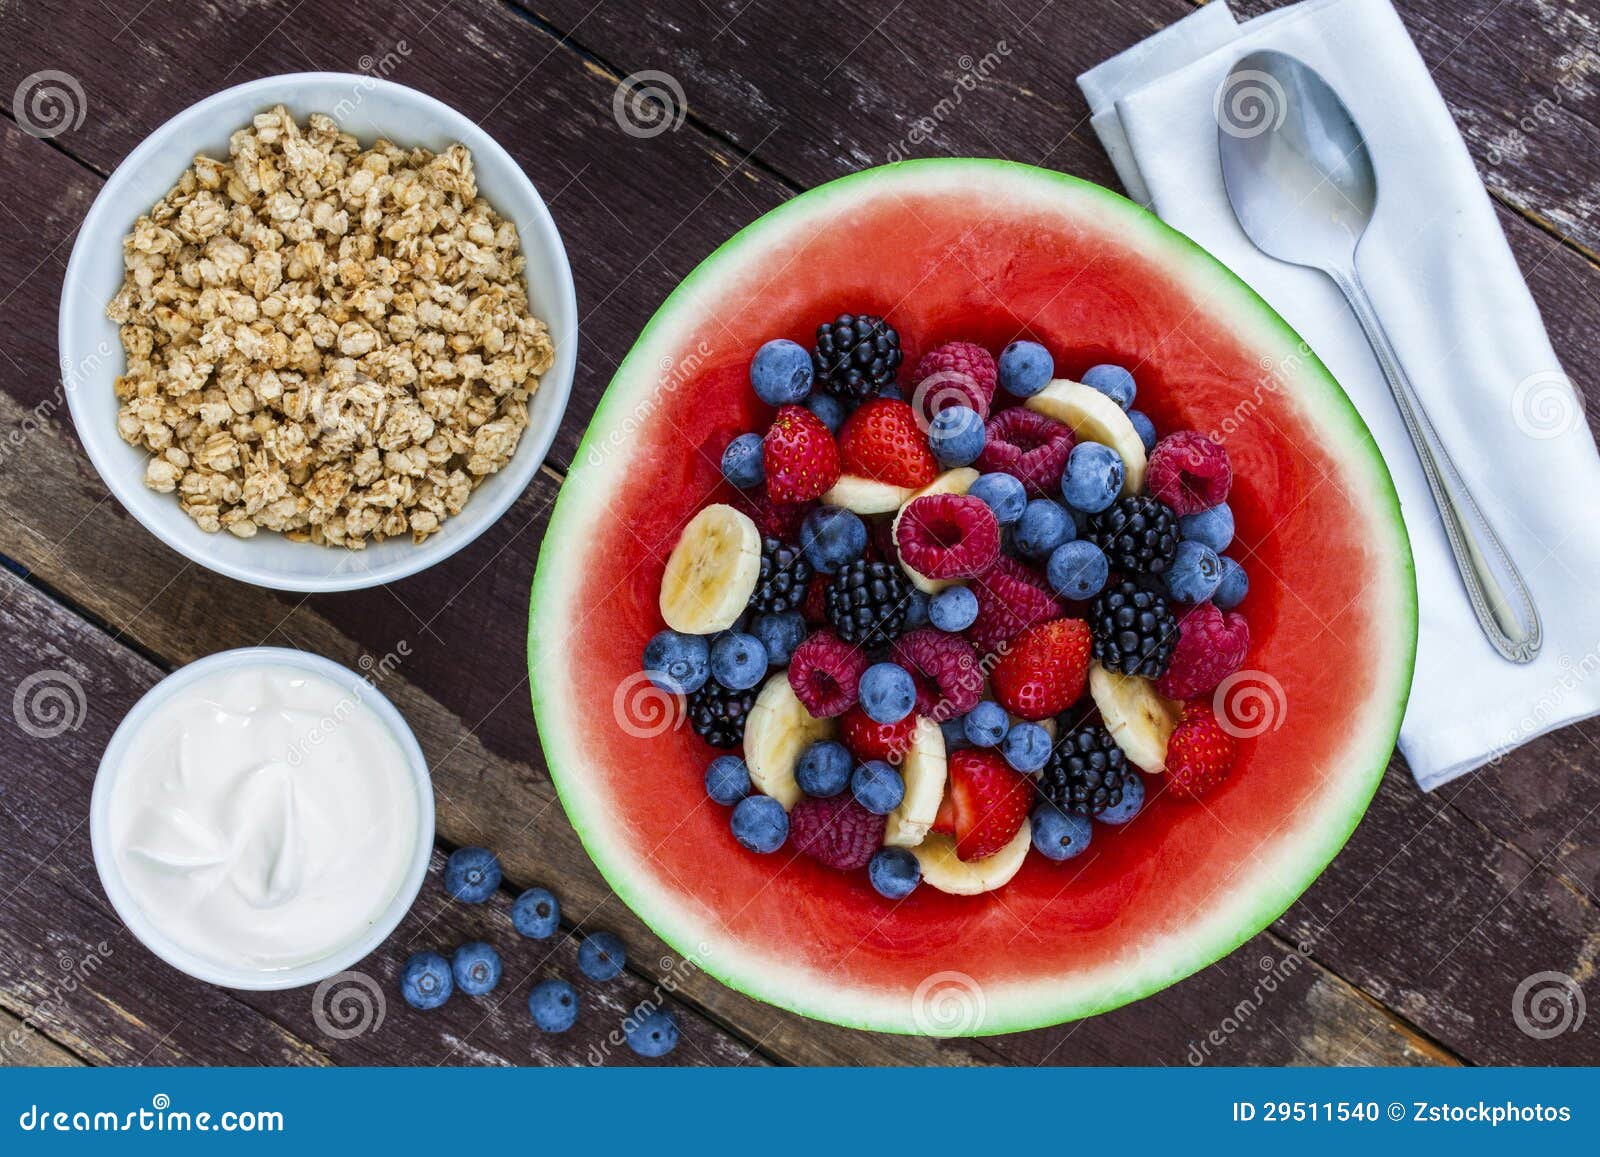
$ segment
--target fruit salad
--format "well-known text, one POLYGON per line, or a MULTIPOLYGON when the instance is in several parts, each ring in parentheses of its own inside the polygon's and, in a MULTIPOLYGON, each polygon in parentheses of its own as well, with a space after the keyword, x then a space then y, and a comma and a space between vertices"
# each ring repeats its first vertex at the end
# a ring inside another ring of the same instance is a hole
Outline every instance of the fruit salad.
POLYGON ((753 855, 789 851, 841 872, 859 872, 887 900, 901 900, 922 886, 966 896, 1003 888, 1032 852, 1058 863, 1086 852, 1098 825, 1126 825, 1157 796, 1192 802, 1226 782, 1235 762, 1234 737, 1210 701, 1215 688, 1241 667, 1249 645, 1246 570, 1226 553, 1234 540, 1230 460, 1222 445, 1196 430, 1161 431, 1137 408, 1137 378, 1122 365, 1096 365, 1069 381, 1045 345, 1022 338, 998 353, 964 340, 933 347, 907 373, 898 332, 881 317, 849 312, 819 326, 811 349, 780 337, 751 352, 750 387, 773 412, 769 425, 733 436, 721 456, 726 500, 708 502, 685 526, 665 566, 659 598, 664 628, 644 645, 643 668, 656 687, 686 699, 683 717, 708 746, 705 792, 728 811, 732 837, 753 855))

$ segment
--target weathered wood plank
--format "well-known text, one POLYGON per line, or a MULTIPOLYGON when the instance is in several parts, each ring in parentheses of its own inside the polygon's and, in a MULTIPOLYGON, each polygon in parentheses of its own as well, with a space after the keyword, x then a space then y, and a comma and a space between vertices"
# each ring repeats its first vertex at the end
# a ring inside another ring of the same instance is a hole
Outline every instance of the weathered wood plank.
POLYGON ((0 1066, 57 1067, 81 1067, 84 1063, 80 1058, 39 1031, 31 1019, 23 1019, 6 1012, 0 1012, 0 1066))
POLYGON ((664 994, 632 971, 604 985, 585 979, 576 968, 576 938, 565 932, 543 943, 521 939, 509 924, 510 893, 503 891, 483 906, 450 901, 438 881, 444 858, 438 852, 421 896, 396 933, 337 986, 275 993, 232 993, 187 979, 155 958, 124 930, 98 887, 86 825, 87 804, 100 752, 123 713, 165 673, 6 572, 0 572, 0 630, 12 641, 0 656, 0 685, 10 689, 41 673, 51 686, 82 691, 81 705, 47 721, 70 727, 29 727, 27 709, 0 722, 8 757, 1 780, 0 863, 9 887, 0 902, 0 939, 10 966, 0 981, 0 1002, 97 1061, 119 1063, 183 1060, 193 1063, 611 1064, 637 1060, 616 1035, 633 1009, 646 1000, 676 1008, 683 1034, 676 1064, 765 1064, 745 1044, 671 997, 679 973, 668 972, 664 994), (398 970, 408 954, 428 947, 446 952, 472 938, 488 940, 501 951, 507 972, 501 986, 487 999, 458 998, 428 1015, 408 1009, 398 997, 398 970), (584 1014, 571 1033, 543 1035, 532 1025, 524 1002, 531 984, 547 975, 563 975, 577 987, 584 1014))

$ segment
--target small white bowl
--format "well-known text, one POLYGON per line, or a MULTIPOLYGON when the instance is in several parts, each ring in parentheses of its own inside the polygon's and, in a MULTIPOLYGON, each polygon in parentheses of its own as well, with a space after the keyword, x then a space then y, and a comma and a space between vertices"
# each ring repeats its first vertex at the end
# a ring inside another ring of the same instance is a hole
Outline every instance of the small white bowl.
POLYGON ((393 581, 423 570, 462 549, 496 521, 527 487, 552 443, 569 397, 575 366, 578 317, 572 273, 553 219, 536 190, 512 157, 470 119, 431 97, 390 81, 342 73, 303 73, 264 78, 224 90, 188 108, 154 131, 113 172, 82 223, 65 275, 59 315, 59 360, 70 409, 81 441, 105 483, 127 510, 162 541, 198 564, 240 580, 279 590, 321 592, 356 589, 393 581), (299 543, 265 531, 248 540, 202 530, 180 509, 176 494, 152 492, 143 483, 149 453, 122 440, 116 429, 117 403, 112 382, 125 363, 117 326, 105 317, 105 308, 123 282, 123 239, 140 216, 170 190, 198 153, 226 159, 229 136, 263 111, 282 103, 301 121, 314 112, 328 113, 365 145, 382 135, 403 147, 445 148, 458 140, 471 150, 481 194, 520 231, 531 308, 551 329, 556 359, 530 404, 530 422, 510 463, 480 484, 465 507, 419 546, 403 536, 356 551, 299 543))
POLYGON ((435 821, 433 789, 425 757, 405 719, 376 686, 353 671, 320 656, 288 648, 254 647, 216 653, 179 668, 149 690, 131 709, 112 736, 99 765, 92 793, 89 822, 94 861, 103 888, 121 920, 150 951, 173 967, 201 981, 238 990, 282 990, 315 983, 346 970, 377 948, 395 929, 413 905, 427 874, 434 845, 435 821), (110 811, 116 778, 140 729, 164 703, 196 681, 226 671, 261 665, 294 667, 323 677, 352 693, 364 707, 370 707, 388 728, 407 759, 417 793, 417 843, 405 878, 378 920, 364 934, 322 958, 291 968, 267 971, 232 969, 183 948, 162 932, 132 897, 115 858, 110 831, 110 811))

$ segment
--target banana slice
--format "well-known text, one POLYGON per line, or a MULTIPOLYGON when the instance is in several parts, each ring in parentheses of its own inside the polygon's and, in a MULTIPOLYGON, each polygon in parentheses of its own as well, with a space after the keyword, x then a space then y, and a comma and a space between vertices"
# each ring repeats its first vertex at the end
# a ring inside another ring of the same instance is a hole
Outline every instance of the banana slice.
POLYGON ((1078 438, 1107 445, 1120 455, 1126 467, 1125 480, 1121 493, 1125 496, 1140 493, 1143 489, 1146 466, 1146 456, 1142 440, 1125 413, 1111 398, 1088 386, 1065 379, 1056 379, 1025 402, 1027 407, 1071 426, 1078 438))
POLYGON ((909 745, 900 769, 905 783, 905 794, 901 804, 889 814, 884 840, 886 845, 912 848, 922 843, 935 819, 944 795, 947 773, 945 745, 941 728, 928 717, 918 717, 909 745))
POLYGON ((832 720, 813 718, 794 694, 784 671, 769 676, 747 718, 743 743, 744 758, 752 781, 757 790, 779 801, 786 810, 791 809, 803 794, 795 779, 795 768, 801 754, 811 743, 830 737, 835 729, 832 720))
POLYGON ((1167 744, 1181 714, 1182 704, 1159 695, 1149 681, 1141 677, 1112 673, 1095 663, 1091 666, 1088 679, 1091 695, 1111 736, 1132 763, 1147 773, 1164 773, 1167 744))
MULTIPOLYGON (((891 527, 891 537, 897 541, 898 527, 908 505, 917 498, 939 494, 965 494, 980 476, 980 472, 970 467, 958 467, 944 472, 928 485, 910 494, 901 505, 891 527)), ((934 594, 954 584, 956 580, 939 580, 926 577, 905 564, 902 560, 900 565, 914 586, 927 594, 934 594)))
POLYGON ((963 861, 956 856, 954 838, 943 834, 932 834, 911 850, 921 866, 924 881, 937 890, 956 895, 975 895, 994 890, 1009 882, 1022 866, 1031 844, 1031 823, 1025 819, 1021 828, 1009 843, 992 855, 979 860, 963 861))
POLYGON ((755 524, 747 515, 726 504, 713 504, 700 511, 685 527, 669 557, 662 580, 659 602, 662 616, 670 628, 683 633, 706 634, 731 628, 742 614, 760 577, 761 537, 755 524))
POLYGON ((842 507, 860 515, 884 514, 896 511, 914 494, 911 489, 859 476, 845 474, 840 477, 833 487, 821 497, 824 504, 842 507))

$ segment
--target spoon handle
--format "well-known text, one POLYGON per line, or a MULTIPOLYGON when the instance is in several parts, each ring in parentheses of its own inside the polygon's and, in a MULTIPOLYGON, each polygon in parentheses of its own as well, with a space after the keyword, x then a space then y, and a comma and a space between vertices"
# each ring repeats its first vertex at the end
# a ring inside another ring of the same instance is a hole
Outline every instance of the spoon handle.
POLYGON ((1517 663, 1532 662, 1543 644, 1540 619, 1529 590, 1491 525, 1485 518, 1436 431, 1407 376, 1353 265, 1350 269, 1329 268, 1329 274, 1347 298, 1381 366, 1419 458, 1447 534, 1447 538, 1478 621, 1492 645, 1504 658, 1517 663))

